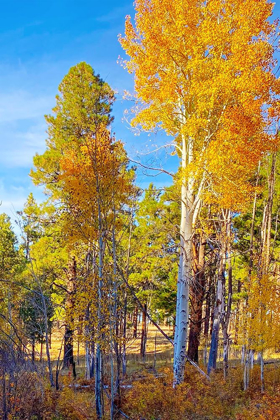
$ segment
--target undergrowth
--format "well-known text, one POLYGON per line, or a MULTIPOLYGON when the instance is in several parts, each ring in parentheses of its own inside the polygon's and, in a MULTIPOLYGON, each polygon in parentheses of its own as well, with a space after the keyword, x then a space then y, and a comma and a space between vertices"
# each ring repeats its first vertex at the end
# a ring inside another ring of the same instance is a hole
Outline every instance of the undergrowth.
MULTIPOLYGON (((121 410, 130 420, 205 420, 224 419, 249 420, 253 419, 266 420, 280 419, 280 369, 271 366, 265 369, 265 393, 260 392, 260 372, 258 366, 254 367, 251 376, 250 388, 244 393, 243 389, 243 375, 241 366, 230 370, 227 380, 224 380, 222 372, 218 372, 212 375, 210 380, 200 375, 192 366, 187 366, 184 383, 174 389, 172 372, 170 368, 162 368, 156 375, 142 371, 134 374, 126 379, 123 383, 131 387, 121 387, 121 410)), ((94 382, 82 380, 73 383, 69 377, 64 377, 59 391, 54 391, 34 373, 25 376, 17 382, 17 387, 10 386, 7 393, 8 419, 18 420, 22 419, 41 420, 95 420, 94 382)), ((104 394, 105 413, 104 420, 109 419, 109 409, 110 403, 109 396, 110 390, 104 394)), ((0 397, 3 402, 3 396, 0 390, 0 397)))

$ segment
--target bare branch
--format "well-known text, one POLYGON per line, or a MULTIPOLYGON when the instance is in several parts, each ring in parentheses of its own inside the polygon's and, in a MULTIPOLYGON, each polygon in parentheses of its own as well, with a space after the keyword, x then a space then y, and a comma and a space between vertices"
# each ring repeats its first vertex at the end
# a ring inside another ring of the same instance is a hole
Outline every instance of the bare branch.
POLYGON ((141 162, 133 160, 134 159, 129 158, 129 161, 138 165, 146 169, 160 172, 165 173, 171 176, 172 177, 176 176, 172 173, 165 170, 161 168, 158 168, 150 167, 141 163, 141 162))

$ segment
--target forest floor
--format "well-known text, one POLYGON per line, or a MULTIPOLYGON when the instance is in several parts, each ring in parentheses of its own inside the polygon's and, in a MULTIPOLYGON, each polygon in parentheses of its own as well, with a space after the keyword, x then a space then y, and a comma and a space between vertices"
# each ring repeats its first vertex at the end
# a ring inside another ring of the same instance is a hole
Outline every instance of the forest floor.
MULTIPOLYGON (((128 374, 140 369, 144 367, 148 369, 158 369, 164 367, 172 367, 173 359, 173 346, 160 332, 153 324, 148 324, 146 351, 145 360, 140 356, 141 338, 141 331, 139 327, 138 331, 137 338, 132 338, 132 331, 128 331, 126 348, 127 354, 127 366, 128 374)), ((51 348, 50 350, 51 358, 55 364, 58 358, 61 360, 63 356, 63 338, 64 328, 55 328, 51 338, 51 348)), ((77 367, 78 374, 83 375, 85 368, 85 348, 83 343, 78 343, 74 341, 74 356, 77 367)), ((237 345, 230 346, 229 362, 230 366, 235 368, 241 364, 241 346, 237 345)), ((280 364, 280 351, 270 350, 265 352, 264 357, 266 364, 280 364)), ((206 364, 209 351, 210 342, 206 347, 200 348, 199 352, 200 364, 202 369, 206 370, 206 364)), ((43 360, 46 360, 45 350, 44 346, 36 345, 37 359, 42 351, 43 360)), ((169 336, 172 337, 173 327, 164 325, 160 325, 161 329, 169 336)), ((221 347, 218 356, 218 367, 222 367, 223 351, 221 347)), ((66 374, 66 371, 62 371, 62 374, 66 374)))
MULTIPOLYGON (((265 391, 261 393, 260 374, 260 367, 256 364, 250 372, 250 385, 247 391, 243 391, 243 367, 241 363, 241 348, 232 345, 228 377, 224 380, 222 365, 222 349, 220 353, 217 372, 208 380, 188 364, 186 368, 185 381, 182 385, 174 390, 172 372, 173 349, 171 345, 151 323, 148 327, 148 334, 145 361, 141 358, 140 353, 141 333, 140 328, 136 339, 128 339, 127 346, 127 375, 121 379, 121 392, 120 419, 140 420, 251 420, 255 419, 264 420, 280 420, 280 353, 271 352, 266 354, 265 359, 267 363, 265 367, 265 391)), ((73 381, 71 370, 65 369, 61 371, 59 380, 61 389, 55 398, 56 409, 61 414, 57 417, 43 417, 55 420, 95 420, 94 407, 94 380, 85 381, 85 358, 84 346, 80 343, 78 356, 78 346, 76 342, 74 348, 77 373, 77 380, 73 381)), ((109 359, 105 360, 104 391, 105 419, 109 419, 110 395, 110 367, 109 359)), ((51 351, 54 370, 63 340, 63 328, 55 330, 52 336, 51 351)), ((172 336, 172 327, 160 325, 167 335, 172 336)), ((200 349, 200 367, 206 371, 206 366, 202 363, 204 350, 200 349)), ((41 347, 37 347, 38 355, 41 347)), ((60 358, 64 355, 62 349, 60 358)), ((45 359, 43 347, 43 361, 45 359)))
MULTIPOLYGON (((146 348, 146 355, 144 361, 140 355, 141 339, 141 332, 139 327, 137 338, 132 338, 132 332, 128 331, 126 348, 127 352, 127 368, 128 374, 140 369, 141 367, 150 368, 158 368, 166 366, 171 367, 172 365, 173 351, 173 346, 158 330, 153 324, 148 324, 148 330, 146 348)), ((51 338, 51 347, 50 352, 53 363, 56 364, 58 357, 61 361, 63 357, 63 328, 55 328, 51 338)), ((76 340, 74 343, 74 355, 78 376, 83 375, 85 370, 85 348, 83 343, 78 344, 76 340)), ((41 349, 41 345, 36 345, 36 358, 39 359, 41 351, 43 360, 46 360, 45 345, 43 344, 41 349)), ((167 335, 172 336, 173 328, 165 325, 160 326, 167 335)), ((67 374, 67 370, 62 370, 62 375, 67 374)))

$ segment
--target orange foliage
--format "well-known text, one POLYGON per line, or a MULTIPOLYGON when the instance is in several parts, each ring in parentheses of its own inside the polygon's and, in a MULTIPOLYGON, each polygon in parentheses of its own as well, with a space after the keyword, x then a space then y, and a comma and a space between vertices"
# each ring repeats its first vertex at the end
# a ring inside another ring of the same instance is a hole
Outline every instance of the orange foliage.
MULTIPOLYGON (((160 377, 156 378, 152 375, 146 375, 140 380, 132 380, 132 388, 128 390, 122 389, 122 401, 121 410, 132 420, 144 419, 149 420, 162 419, 160 420, 211 419, 246 420, 257 419, 264 420, 277 419, 280 408, 280 372, 279 368, 268 366, 265 371, 266 381, 266 392, 261 395, 259 385, 260 367, 254 367, 249 390, 245 392, 242 389, 242 367, 231 369, 229 377, 224 381, 222 373, 213 374, 210 381, 202 377, 190 366, 187 371, 184 382, 175 389, 173 387, 173 376, 171 370, 166 368, 159 372, 160 377)), ((34 373, 24 373, 15 387, 11 387, 8 397, 11 418, 24 419, 36 419, 95 420, 96 416, 94 412, 94 382, 86 381, 82 379, 74 384, 68 377, 63 377, 61 391, 53 391, 34 373)), ((104 420, 110 418, 109 411, 110 400, 105 396, 105 413, 104 420)))
POLYGON ((77 392, 70 388, 66 386, 60 394, 57 403, 56 409, 59 414, 63 419, 72 420, 96 420, 97 418, 95 412, 93 408, 95 403, 94 399, 94 395, 92 391, 90 396, 89 393, 77 392))
POLYGON ((98 206, 108 227, 111 225, 113 218, 113 208, 118 209, 127 202, 129 193, 132 191, 132 172, 126 171, 127 160, 122 143, 111 137, 109 131, 106 127, 100 127, 96 132, 94 137, 90 136, 84 140, 82 145, 73 143, 65 146, 65 150, 60 159, 61 174, 59 177, 67 202, 72 213, 70 216, 72 222, 66 226, 74 240, 79 238, 90 240, 96 240, 98 237, 98 206), (73 223, 73 215, 76 222, 73 223))
MULTIPOLYGON (((279 419, 280 407, 280 387, 278 381, 278 385, 274 387, 265 393, 261 394, 259 390, 259 385, 252 393, 252 391, 247 394, 247 404, 239 409, 236 415, 236 420, 249 420, 253 419, 264 420, 273 420, 279 419)), ((273 376, 273 372, 269 372, 271 378, 272 374, 273 376)), ((260 372, 255 372, 258 373, 258 377, 260 372)))
POLYGON ((137 420, 143 418, 150 420, 159 418, 162 420, 179 420, 189 418, 205 418, 206 414, 209 418, 216 418, 231 419, 234 402, 242 400, 242 393, 239 378, 239 371, 232 375, 228 382, 224 381, 221 375, 217 374, 210 382, 197 373, 192 367, 188 367, 187 374, 183 383, 174 389, 173 386, 173 376, 169 368, 162 371, 163 376, 158 379, 151 375, 142 382, 134 382, 132 388, 126 395, 123 410, 133 420, 137 420))
POLYGON ((243 371, 241 366, 231 370, 226 382, 221 372, 211 375, 211 382, 201 377, 193 368, 189 367, 183 383, 174 390, 172 382, 173 378, 170 370, 166 369, 161 372, 162 377, 156 378, 151 375, 140 382, 135 381, 131 390, 126 393, 122 410, 133 420, 145 419, 150 420, 158 419, 165 420, 206 419, 228 419, 245 420, 258 419, 267 420, 279 418, 280 401, 279 394, 279 368, 266 368, 266 385, 267 391, 262 395, 259 390, 259 367, 254 367, 252 374, 252 380, 249 391, 244 392, 242 386, 243 371))
POLYGON ((280 92, 280 84, 272 72, 276 64, 274 57, 274 47, 272 41, 276 31, 276 24, 268 21, 272 13, 273 4, 265 0, 214 0, 204 1, 136 0, 135 4, 136 12, 134 28, 129 15, 126 19, 125 36, 119 39, 130 60, 124 62, 128 71, 135 74, 135 88, 138 104, 134 110, 136 115, 132 122, 148 130, 159 125, 169 134, 177 137, 177 151, 180 157, 182 152, 180 145, 182 138, 192 139, 194 148, 187 170, 187 174, 182 174, 183 178, 190 176, 196 180, 198 189, 199 182, 204 175, 205 200, 220 204, 224 208, 239 209, 251 199, 253 189, 249 182, 258 162, 266 152, 278 146, 278 139, 269 132, 279 117, 279 107, 277 97, 280 92))

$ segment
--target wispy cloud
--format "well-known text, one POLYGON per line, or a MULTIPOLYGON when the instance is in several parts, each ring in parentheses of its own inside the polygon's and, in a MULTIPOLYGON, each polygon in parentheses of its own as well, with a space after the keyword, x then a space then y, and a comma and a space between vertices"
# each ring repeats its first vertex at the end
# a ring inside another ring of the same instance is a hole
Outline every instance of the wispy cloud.
POLYGON ((53 96, 35 95, 29 92, 25 91, 15 91, 8 93, 0 93, 0 124, 4 122, 19 121, 17 120, 32 119, 38 117, 40 117, 51 110, 51 108, 54 104, 54 100, 53 96))
POLYGON ((20 185, 11 184, 10 186, 5 178, 0 178, 0 213, 4 213, 8 214, 13 221, 17 217, 16 212, 21 209, 26 201, 28 195, 32 188, 31 181, 27 179, 24 184, 20 185))
POLYGON ((27 124, 26 131, 21 127, 15 127, 14 124, 4 124, 0 125, 2 150, 0 156, 0 163, 2 167, 11 168, 25 168, 29 169, 32 165, 34 153, 41 153, 45 150, 46 126, 42 117, 34 124, 27 124))
POLYGON ((101 16, 96 17, 95 20, 101 23, 107 23, 112 22, 117 20, 120 21, 121 17, 124 21, 124 16, 132 11, 130 9, 126 4, 126 6, 113 8, 110 12, 101 16))
POLYGON ((55 101, 53 95, 36 94, 23 90, 19 90, 6 93, 0 93, 0 140, 1 146, 0 161, 1 167, 12 168, 30 168, 32 165, 33 157, 37 151, 40 153, 45 149, 46 129, 46 124, 44 120, 44 114, 49 113, 54 105, 55 101))

